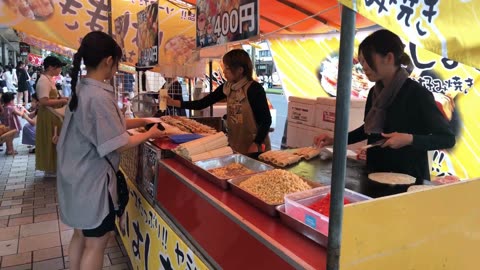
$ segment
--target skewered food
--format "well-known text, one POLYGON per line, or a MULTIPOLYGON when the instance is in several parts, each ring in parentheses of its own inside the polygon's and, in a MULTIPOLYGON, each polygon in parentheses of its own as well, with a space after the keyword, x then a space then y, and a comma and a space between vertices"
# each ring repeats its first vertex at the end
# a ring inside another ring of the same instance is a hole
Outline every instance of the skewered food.
POLYGON ((161 119, 163 123, 164 122, 171 125, 176 127, 183 131, 191 133, 204 134, 213 134, 217 133, 217 131, 211 127, 202 124, 194 120, 186 118, 187 117, 169 116, 164 116, 159 119, 161 119))

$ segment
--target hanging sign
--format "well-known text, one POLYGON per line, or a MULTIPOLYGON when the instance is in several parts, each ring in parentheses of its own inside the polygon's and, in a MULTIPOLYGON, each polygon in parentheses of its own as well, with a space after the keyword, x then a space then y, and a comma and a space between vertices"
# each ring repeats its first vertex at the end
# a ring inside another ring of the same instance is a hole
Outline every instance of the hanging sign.
POLYGON ((23 56, 27 56, 30 52, 30 45, 26 43, 22 42, 19 43, 20 55, 23 56))
POLYGON ((137 22, 138 28, 137 32, 138 52, 139 56, 137 65, 142 67, 155 66, 158 64, 159 56, 159 40, 162 37, 159 37, 158 25, 158 15, 159 7, 158 2, 149 5, 143 10, 137 13, 137 22))
POLYGON ((202 0, 197 0, 197 47, 205 47, 223 44, 234 41, 244 40, 259 34, 259 9, 258 0, 232 1, 202 0))
POLYGON ((416 0, 405 0, 399 1, 387 0, 340 0, 339 2, 385 28, 394 32, 403 38, 443 57, 451 59, 480 69, 480 40, 476 32, 479 27, 471 27, 478 24, 478 18, 477 11, 480 10, 480 1, 466 0, 426 0, 422 1, 416 0))

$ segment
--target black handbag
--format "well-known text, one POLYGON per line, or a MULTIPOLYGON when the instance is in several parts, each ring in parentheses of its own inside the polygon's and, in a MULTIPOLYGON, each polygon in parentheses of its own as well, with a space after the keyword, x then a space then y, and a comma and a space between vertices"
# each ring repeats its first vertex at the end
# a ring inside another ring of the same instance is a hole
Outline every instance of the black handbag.
MULTIPOLYGON (((117 172, 116 170, 117 187, 118 205, 118 209, 115 210, 116 216, 121 217, 122 216, 125 210, 129 200, 129 192, 125 176, 124 175, 119 169, 117 172)), ((107 157, 105 157, 105 158, 112 168, 115 172, 115 168, 107 157)))

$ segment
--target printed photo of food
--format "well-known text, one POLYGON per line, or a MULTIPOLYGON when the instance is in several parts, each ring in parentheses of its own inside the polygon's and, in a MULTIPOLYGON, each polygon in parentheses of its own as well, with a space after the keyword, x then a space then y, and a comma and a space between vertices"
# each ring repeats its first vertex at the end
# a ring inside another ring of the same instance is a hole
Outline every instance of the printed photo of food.
MULTIPOLYGON (((323 60, 317 70, 317 77, 322 87, 326 93, 332 97, 336 97, 337 89, 338 65, 339 58, 337 53, 335 53, 323 60)), ((364 70, 359 62, 357 57, 353 58, 352 79, 352 83, 351 96, 355 98, 362 98, 366 99, 368 95, 370 88, 374 86, 374 83, 370 82, 365 74, 364 70)))
POLYGON ((13 11, 20 14, 24 17, 33 20, 43 21, 47 19, 53 15, 54 11, 54 5, 53 0, 3 0, 4 3, 13 11))
POLYGON ((165 56, 168 62, 174 62, 179 64, 183 64, 187 62, 192 55, 193 50, 196 48, 195 39, 194 37, 190 37, 183 35, 178 35, 168 40, 165 44, 164 48, 165 56))
POLYGON ((127 59, 125 48, 125 38, 127 34, 129 28, 130 22, 130 14, 131 13, 127 12, 125 14, 119 17, 114 20, 114 34, 113 36, 121 48, 123 53, 122 57, 122 61, 126 61, 127 59))
POLYGON ((138 39, 138 45, 139 49, 150 48, 157 45, 158 39, 158 4, 154 3, 146 8, 147 9, 138 14, 145 13, 145 21, 141 22, 139 20, 138 27, 137 37, 138 39))

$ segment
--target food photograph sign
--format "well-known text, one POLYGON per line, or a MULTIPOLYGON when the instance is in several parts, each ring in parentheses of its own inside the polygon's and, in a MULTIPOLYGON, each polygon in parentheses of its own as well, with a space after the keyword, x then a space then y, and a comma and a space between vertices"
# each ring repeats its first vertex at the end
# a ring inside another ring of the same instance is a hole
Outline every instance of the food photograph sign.
POLYGON ((197 47, 201 48, 211 46, 224 44, 230 42, 242 40, 259 35, 259 9, 258 0, 251 0, 243 1, 235 0, 231 1, 221 0, 197 0, 197 47))
POLYGON ((158 12, 159 8, 158 1, 148 6, 143 10, 137 13, 137 18, 138 26, 137 37, 139 54, 138 63, 137 65, 142 67, 155 66, 158 64, 159 57, 159 49, 158 12))

